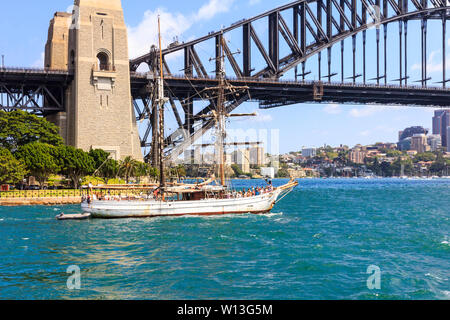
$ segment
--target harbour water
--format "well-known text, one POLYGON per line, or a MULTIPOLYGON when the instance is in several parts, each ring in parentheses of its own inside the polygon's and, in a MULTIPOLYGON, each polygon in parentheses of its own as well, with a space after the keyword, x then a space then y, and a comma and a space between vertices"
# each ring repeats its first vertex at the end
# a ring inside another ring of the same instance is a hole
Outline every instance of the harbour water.
MULTIPOLYGON (((0 207, 0 299, 450 299, 450 180, 350 179, 304 179, 290 195, 281 201, 269 215, 259 215, 110 220, 58 221, 54 217, 60 213, 80 213, 79 205, 51 206, 0 207), (81 288, 69 291, 66 280, 71 276, 66 270, 71 266, 78 266, 81 272, 81 288), (368 266, 377 266, 380 271, 380 289, 368 289, 368 266)), ((263 181, 234 181, 236 187, 247 187, 263 181)), ((286 181, 274 181, 275 186, 286 181)))

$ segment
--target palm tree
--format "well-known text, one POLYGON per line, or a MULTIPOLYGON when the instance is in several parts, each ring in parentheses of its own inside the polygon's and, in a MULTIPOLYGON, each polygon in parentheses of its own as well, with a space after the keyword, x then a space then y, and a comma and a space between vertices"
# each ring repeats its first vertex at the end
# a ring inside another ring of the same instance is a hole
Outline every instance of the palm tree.
POLYGON ((139 164, 136 160, 129 156, 128 156, 120 162, 120 175, 125 178, 126 182, 127 185, 129 182, 130 177, 131 177, 135 176, 137 168, 138 168, 139 164))

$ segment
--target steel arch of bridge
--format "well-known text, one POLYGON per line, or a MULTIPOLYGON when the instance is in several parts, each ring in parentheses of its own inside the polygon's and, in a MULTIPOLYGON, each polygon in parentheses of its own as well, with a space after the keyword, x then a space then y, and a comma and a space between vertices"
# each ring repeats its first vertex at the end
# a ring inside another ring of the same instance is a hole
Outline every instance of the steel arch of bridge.
MULTIPOLYGON (((422 20, 422 42, 421 46, 422 52, 423 81, 426 85, 426 53, 427 21, 431 19, 441 19, 443 23, 443 39, 445 39, 446 29, 445 21, 450 17, 450 0, 445 0, 299 0, 249 19, 245 19, 227 28, 192 41, 174 45, 162 51, 166 74, 171 74, 170 69, 165 57, 176 52, 184 51, 185 63, 185 75, 192 75, 194 69, 198 76, 207 76, 206 70, 196 51, 195 46, 211 39, 216 39, 216 46, 220 46, 222 36, 237 29, 242 29, 243 38, 242 51, 242 70, 225 42, 224 50, 236 78, 246 77, 259 78, 273 77, 278 78, 288 71, 317 54, 350 37, 354 37, 361 32, 364 38, 366 30, 375 27, 379 33, 381 25, 387 31, 387 25, 393 22, 402 22, 404 26, 399 28, 407 35, 407 23, 411 20, 422 20), (267 50, 251 24, 255 22, 268 17, 269 44, 267 50), (253 73, 251 58, 251 44, 253 40, 267 64, 257 72, 253 73), (293 52, 283 57, 279 56, 280 34, 293 52), (281 14, 289 10, 293 10, 292 29, 281 14), (307 45, 305 37, 308 33, 314 38, 314 42, 307 45), (316 6, 315 11, 310 7, 313 2, 316 6)), ((136 71, 139 66, 144 63, 149 65, 150 70, 157 68, 153 54, 150 53, 130 61, 131 71, 136 71)), ((379 47, 380 38, 378 33, 377 39, 377 47, 379 47)), ((363 38, 363 51, 366 45, 366 40, 363 38)), ((407 47, 403 51, 406 57, 407 47)), ((388 35, 384 32, 385 40, 388 35)))
MULTIPOLYGON (((306 98, 279 97, 268 101, 257 94, 235 97, 229 100, 226 108, 230 112, 249 99, 260 102, 261 106, 272 107, 321 99, 323 95, 323 85, 331 82, 331 78, 336 75, 331 72, 332 47, 341 42, 341 82, 344 82, 344 39, 352 38, 353 71, 350 79, 354 85, 360 77, 364 86, 367 80, 366 63, 366 31, 371 28, 376 27, 377 68, 375 80, 377 85, 385 88, 381 92, 396 92, 388 86, 387 71, 387 33, 388 25, 394 22, 399 22, 399 43, 398 84, 406 90, 413 89, 408 83, 407 59, 408 55, 407 40, 408 22, 412 20, 421 20, 421 78, 419 82, 423 88, 427 87, 429 79, 427 73, 427 20, 442 20, 442 88, 449 81, 446 77, 446 23, 450 14, 449 0, 299 0, 251 18, 242 20, 218 32, 212 32, 206 36, 184 43, 176 43, 163 50, 163 63, 171 106, 179 127, 177 131, 166 139, 167 152, 176 157, 213 126, 212 120, 204 120, 204 116, 214 109, 216 101, 207 94, 199 94, 208 84, 198 85, 193 92, 187 88, 181 89, 183 80, 174 77, 166 57, 172 53, 184 52, 184 68, 185 86, 191 86, 195 79, 211 79, 206 71, 205 64, 198 55, 195 47, 209 40, 215 40, 216 48, 216 58, 218 60, 222 45, 227 60, 233 71, 235 80, 256 81, 266 79, 277 81, 287 72, 295 68, 295 78, 300 77, 299 87, 307 87, 305 65, 307 60, 314 56, 318 56, 318 79, 327 78, 326 83, 311 84, 311 94, 306 98), (222 39, 227 33, 241 29, 243 42, 241 47, 242 59, 241 64, 237 61, 227 44, 222 39), (267 18, 268 45, 266 48, 253 27, 254 23, 267 18), (362 74, 356 74, 356 36, 362 33, 363 60, 362 74), (253 70, 252 59, 252 48, 257 47, 257 52, 262 56, 263 66, 257 71, 253 70), (210 101, 209 105, 195 115, 193 111, 193 101, 200 99, 210 101), (323 50, 327 50, 328 72, 323 77, 321 67, 321 57, 323 50), (290 50, 286 56, 280 57, 280 44, 283 40, 290 50), (183 122, 175 104, 176 100, 180 101, 185 116, 183 122), (288 23, 282 13, 292 11, 293 20, 288 23), (194 122, 202 120, 202 125, 195 130, 194 122), (380 44, 383 38, 384 53, 380 53, 380 44), (384 55, 384 66, 380 65, 381 55, 384 55), (307 37, 314 39, 313 43, 307 43, 307 37), (301 74, 297 72, 301 65, 301 74)), ((145 118, 154 119, 155 115, 151 94, 144 92, 141 87, 138 94, 132 94, 135 98, 135 106, 141 120, 145 118), (144 109, 139 109, 136 100, 143 100, 144 109)), ((142 63, 147 64, 151 72, 157 73, 159 63, 158 52, 154 51, 130 61, 130 70, 135 72, 142 63)), ((435 99, 438 106, 446 105, 446 98, 440 101, 434 93, 422 100, 417 88, 413 88, 417 94, 419 105, 431 104, 429 99, 435 99)), ((147 142, 151 132, 156 133, 155 122, 149 120, 149 125, 143 138, 143 146, 155 146, 147 142)), ((354 100, 364 102, 382 102, 381 99, 369 99, 357 94, 354 100)), ((398 102, 402 104, 411 103, 411 98, 402 100, 400 94, 398 102)), ((147 92, 153 92, 151 82, 147 92)), ((353 87, 353 93, 362 91, 353 87)), ((216 64, 216 75, 220 66, 216 64)), ((340 99, 331 97, 335 102, 340 99)), ((341 99, 344 103, 350 100, 341 99)), ((280 88, 287 89, 283 84, 280 88)))

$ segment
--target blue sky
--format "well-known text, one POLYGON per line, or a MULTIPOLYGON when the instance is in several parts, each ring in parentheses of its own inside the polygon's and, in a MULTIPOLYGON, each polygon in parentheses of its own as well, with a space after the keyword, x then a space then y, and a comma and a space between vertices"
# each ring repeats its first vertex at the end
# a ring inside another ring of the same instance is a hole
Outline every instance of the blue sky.
MULTIPOLYGON (((304 146, 319 146, 326 144, 336 146, 342 144, 352 146, 358 143, 368 144, 380 141, 396 143, 399 131, 409 126, 418 125, 431 128, 432 109, 383 106, 337 105, 328 104, 304 104, 258 111, 259 117, 252 119, 241 119, 230 124, 230 128, 280 129, 280 152, 299 150, 304 146)), ((166 43, 176 36, 182 41, 199 37, 234 22, 263 12, 289 2, 278 0, 200 0, 183 1, 175 0, 166 1, 156 0, 122 0, 126 22, 129 28, 130 56, 134 57, 145 52, 156 39, 155 17, 160 13, 163 21, 163 35, 166 43)), ((27 66, 42 67, 43 55, 49 22, 55 11, 64 11, 73 4, 71 0, 49 0, 31 1, 18 0, 14 1, 3 1, 0 13, 0 54, 5 54, 5 65, 10 66, 27 66)), ((434 81, 440 81, 441 40, 440 22, 430 22, 428 47, 430 55, 428 61, 430 73, 434 81)), ((410 48, 408 71, 412 81, 419 79, 421 70, 416 67, 420 60, 419 51, 420 40, 419 23, 410 23, 408 30, 408 43, 410 48)), ((390 69, 393 73, 388 76, 389 81, 398 77, 398 64, 396 56, 398 45, 398 23, 389 27, 390 39, 389 61, 395 61, 390 69)), ((332 72, 340 71, 340 45, 334 49, 332 72)), ((206 58, 214 56, 213 48, 205 46, 198 49, 200 56, 206 58)), ((237 112, 254 112, 258 106, 254 103, 246 103, 239 108, 237 112)), ((228 39, 232 50, 240 47, 239 36, 231 34, 228 39)), ((348 67, 351 63, 351 40, 345 42, 346 57, 345 62, 348 67)), ((375 31, 371 30, 368 34, 368 53, 373 52, 375 31)), ((369 62, 375 56, 368 54, 369 67, 368 68, 369 78, 376 76, 374 64, 369 62)), ((254 25, 260 37, 264 39, 266 34, 265 25, 261 23, 254 25)), ((313 72, 309 79, 314 79, 317 75, 314 58, 306 67, 313 72)), ((322 73, 326 73, 326 51, 322 56, 322 73)), ((359 50, 357 57, 361 57, 359 50)), ((292 73, 285 76, 292 77, 292 73)))

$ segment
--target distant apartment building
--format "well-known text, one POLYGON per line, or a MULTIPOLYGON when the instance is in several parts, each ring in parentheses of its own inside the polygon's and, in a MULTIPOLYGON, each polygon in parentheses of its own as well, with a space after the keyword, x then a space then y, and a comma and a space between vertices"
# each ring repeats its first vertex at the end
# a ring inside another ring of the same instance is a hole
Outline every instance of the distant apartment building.
POLYGON ((272 178, 272 180, 275 176, 275 168, 273 167, 262 167, 261 170, 261 176, 266 177, 272 178))
POLYGON ((398 142, 397 146, 398 150, 402 151, 406 151, 411 150, 411 142, 412 138, 410 137, 405 139, 404 139, 398 142))
POLYGON ((430 148, 427 141, 427 136, 424 134, 415 134, 411 139, 411 150, 414 150, 418 152, 419 153, 423 153, 431 150, 430 149, 430 148))
POLYGON ((265 158, 265 151, 263 147, 258 146, 258 147, 251 148, 249 151, 250 164, 253 165, 255 165, 259 167, 264 166, 266 161, 265 158))
POLYGON ((434 135, 429 135, 427 138, 427 142, 430 147, 430 150, 433 152, 440 150, 442 147, 442 139, 441 135, 437 134, 432 134, 434 135))
POLYGON ((227 166, 231 166, 233 163, 233 159, 232 154, 226 153, 225 156, 225 163, 227 166))
MULTIPOLYGON (((416 150, 417 146, 413 146, 413 137, 416 135, 421 135, 425 136, 428 134, 428 130, 420 126, 414 126, 412 127, 407 128, 404 130, 399 132, 399 141, 397 144, 398 150, 402 151, 415 150, 416 150)), ((419 138, 416 138, 416 143, 418 143, 419 138)))
POLYGON ((244 173, 249 173, 250 171, 250 150, 248 149, 241 149, 234 151, 232 154, 232 162, 238 166, 244 173))
POLYGON ((364 159, 367 157, 368 153, 368 152, 365 147, 359 146, 357 146, 351 150, 349 154, 349 158, 352 163, 361 164, 365 163, 364 162, 364 159))
POLYGON ((302 151, 302 156, 307 158, 311 158, 316 156, 317 154, 317 149, 315 148, 303 148, 302 151))
POLYGON ((189 165, 194 164, 201 164, 203 160, 203 158, 202 151, 200 147, 195 147, 194 149, 190 149, 185 151, 184 154, 185 158, 184 159, 184 163, 189 165))

